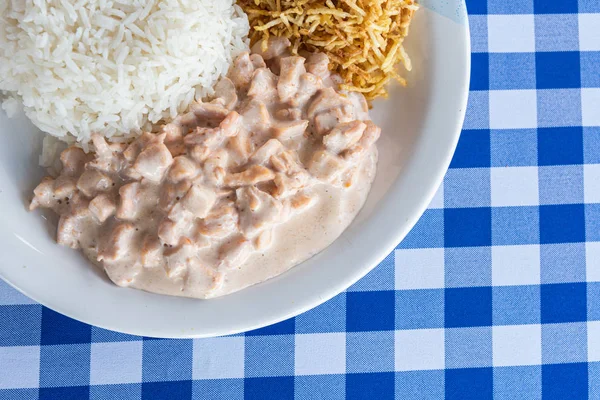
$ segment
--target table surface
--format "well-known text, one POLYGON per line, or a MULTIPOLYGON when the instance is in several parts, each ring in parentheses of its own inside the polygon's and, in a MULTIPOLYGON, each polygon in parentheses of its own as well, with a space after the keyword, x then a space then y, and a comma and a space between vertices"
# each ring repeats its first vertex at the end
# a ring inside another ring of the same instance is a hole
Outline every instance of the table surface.
POLYGON ((600 0, 472 0, 467 2, 472 39, 472 75, 469 107, 457 152, 439 193, 409 236, 369 275, 331 301, 292 320, 241 335, 199 340, 160 340, 123 335, 76 322, 29 300, 0 281, 0 399, 261 399, 502 399, 600 399, 600 0))

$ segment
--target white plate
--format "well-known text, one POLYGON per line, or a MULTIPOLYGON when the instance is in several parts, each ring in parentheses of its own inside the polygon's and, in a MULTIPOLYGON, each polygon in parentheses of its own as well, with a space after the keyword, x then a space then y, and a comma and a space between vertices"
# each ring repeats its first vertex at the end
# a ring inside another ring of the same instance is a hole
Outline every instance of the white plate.
POLYGON ((28 296, 52 309, 75 319, 104 328, 138 335, 175 338, 202 337, 236 333, 269 325, 297 315, 322 303, 344 290, 371 270, 403 239, 424 211, 442 180, 457 143, 467 103, 470 65, 470 47, 468 27, 462 0, 443 1, 442 10, 432 11, 433 5, 418 12, 407 45, 415 69, 408 76, 409 88, 395 88, 390 100, 376 102, 373 112, 374 120, 383 127, 383 135, 378 145, 380 152, 378 175, 366 205, 356 220, 336 242, 320 254, 276 278, 226 297, 206 301, 157 295, 115 286, 99 271, 88 263, 78 252, 56 245, 54 241, 55 227, 37 212, 27 213, 26 206, 32 190, 44 173, 37 165, 41 141, 41 134, 23 118, 9 120, 4 114, 0 115, 0 276, 28 296))

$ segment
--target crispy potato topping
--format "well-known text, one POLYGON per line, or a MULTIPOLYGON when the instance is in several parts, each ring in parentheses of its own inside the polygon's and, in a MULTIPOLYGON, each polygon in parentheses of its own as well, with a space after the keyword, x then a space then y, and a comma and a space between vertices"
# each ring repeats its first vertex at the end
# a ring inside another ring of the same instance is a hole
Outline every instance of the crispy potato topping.
POLYGON ((387 97, 386 86, 390 80, 396 80, 406 86, 406 81, 397 73, 395 66, 401 62, 409 72, 412 68, 410 59, 403 46, 403 40, 408 34, 410 22, 419 5, 413 0, 238 0, 239 4, 248 15, 252 29, 250 35, 252 44, 262 40, 265 47, 269 36, 282 36, 288 38, 293 45, 292 52, 296 54, 301 50, 324 52, 330 59, 330 70, 340 75, 344 81, 342 89, 363 93, 369 102, 378 97, 387 97))

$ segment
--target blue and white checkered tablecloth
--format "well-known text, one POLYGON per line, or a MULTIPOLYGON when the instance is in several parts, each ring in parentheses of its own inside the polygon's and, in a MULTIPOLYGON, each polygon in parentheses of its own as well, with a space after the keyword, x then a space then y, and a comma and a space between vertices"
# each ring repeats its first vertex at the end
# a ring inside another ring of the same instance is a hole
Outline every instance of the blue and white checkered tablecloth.
POLYGON ((0 399, 278 399, 537 399, 600 399, 600 0, 473 0, 467 1, 472 37, 472 80, 468 112, 459 146, 442 188, 414 230, 380 266, 346 292, 319 307, 293 319, 243 335, 197 340, 159 340, 123 335, 76 322, 34 303, 0 282, 0 399))

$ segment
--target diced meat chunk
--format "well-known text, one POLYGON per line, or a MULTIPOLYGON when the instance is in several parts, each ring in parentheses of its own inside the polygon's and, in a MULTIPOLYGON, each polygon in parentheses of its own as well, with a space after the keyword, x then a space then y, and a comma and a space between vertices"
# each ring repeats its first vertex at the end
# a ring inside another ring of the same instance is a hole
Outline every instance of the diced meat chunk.
POLYGON ((250 59, 255 69, 264 68, 266 68, 266 64, 264 59, 263 58, 260 54, 250 54, 250 59))
POLYGON ((311 74, 305 73, 300 76, 299 81, 299 87, 291 103, 298 107, 304 107, 307 102, 314 96, 317 91, 323 87, 322 80, 318 77, 311 74))
POLYGON ((100 194, 92 200, 89 204, 89 208, 91 212, 97 220, 101 223, 103 223, 116 212, 116 205, 112 198, 106 194, 100 194))
POLYGON ((152 142, 156 141, 156 136, 147 132, 145 132, 135 140, 127 147, 123 153, 124 158, 128 161, 132 163, 134 162, 142 150, 144 148, 148 146, 152 142))
POLYGON ((116 217, 122 220, 128 220, 130 221, 135 219, 139 210, 139 203, 143 196, 141 183, 137 182, 133 182, 122 186, 119 190, 119 204, 116 213, 116 217))
POLYGON ((315 204, 317 198, 313 195, 310 195, 304 192, 300 192, 290 198, 290 205, 293 211, 297 213, 304 211, 308 208, 315 204))
POLYGON ((233 160, 237 165, 241 165, 246 163, 253 149, 252 141, 249 140, 248 134, 242 133, 229 139, 227 146, 228 150, 229 150, 233 160))
POLYGON ((86 226, 87 218, 91 214, 87 208, 80 207, 72 211, 73 212, 61 215, 58 223, 57 232, 57 243, 76 249, 80 247, 80 238, 86 226))
POLYGON ((158 228, 158 236, 160 240, 164 245, 173 246, 177 245, 180 239, 185 232, 185 229, 187 225, 187 222, 183 220, 175 221, 165 218, 159 223, 158 228))
POLYGON ((207 217, 200 222, 197 228, 198 234, 205 236, 222 238, 227 236, 237 230, 238 218, 238 213, 234 203, 229 201, 221 203, 213 208, 207 217))
POLYGON ((299 108, 293 107, 289 108, 286 108, 278 110, 274 113, 275 117, 281 120, 293 121, 301 119, 302 115, 302 111, 299 108))
POLYGON ((161 264, 162 248, 160 241, 156 236, 151 234, 147 234, 144 238, 142 244, 140 255, 141 262, 144 267, 149 268, 158 266, 161 264))
POLYGON ((218 104, 204 103, 200 103, 192 104, 190 110, 194 113, 196 117, 203 120, 220 122, 228 115, 230 111, 226 108, 218 104))
POLYGON ((312 53, 308 56, 306 64, 306 68, 308 72, 317 76, 324 80, 328 78, 330 74, 329 69, 329 59, 326 54, 317 52, 318 53, 312 53))
POLYGON ((181 278, 185 273, 190 265, 196 257, 196 249, 192 241, 188 238, 182 238, 178 246, 174 249, 165 252, 166 264, 164 265, 167 276, 172 279, 181 278))
POLYGON ((190 149, 189 153, 192 158, 197 162, 202 163, 207 159, 211 152, 210 148, 204 145, 195 145, 190 149))
POLYGON ((273 241, 273 231, 272 229, 270 230, 265 230, 258 235, 254 240, 254 245, 255 249, 259 251, 263 251, 269 248, 271 245, 273 241))
POLYGON ((166 183, 163 187, 160 194, 159 205, 162 210, 166 211, 170 211, 174 204, 178 201, 185 195, 192 185, 191 181, 186 180, 176 183, 166 183))
POLYGON ((274 168, 279 172, 290 174, 304 170, 304 168, 299 161, 297 153, 290 150, 286 150, 281 152, 276 155, 272 156, 270 160, 274 168))
POLYGON ((75 193, 76 189, 76 183, 75 179, 65 175, 59 175, 54 182, 54 195, 58 198, 66 198, 71 196, 75 193))
POLYGON ((90 137, 95 150, 97 156, 101 158, 108 158, 113 156, 113 148, 110 147, 113 145, 109 145, 106 140, 102 135, 98 134, 94 134, 90 137))
POLYGON ((302 171, 288 175, 281 173, 277 173, 274 179, 275 188, 272 193, 274 197, 278 198, 282 197, 286 197, 294 193, 298 190, 303 188, 307 185, 310 178, 306 171, 302 171))
POLYGON ((215 97, 222 100, 223 106, 229 110, 233 109, 237 106, 238 98, 235 86, 233 82, 228 78, 224 77, 216 84, 215 89, 215 97))
POLYGON ((314 122, 315 132, 319 135, 323 135, 327 133, 336 126, 341 123, 346 123, 356 120, 353 114, 348 112, 346 108, 339 108, 334 108, 324 111, 319 114, 314 118, 314 122))
POLYGON ((198 167, 192 160, 185 156, 178 156, 173 159, 173 163, 170 168, 168 172, 167 177, 170 181, 176 183, 186 179, 190 179, 196 176, 199 171, 198 167))
POLYGON ((347 150, 342 153, 342 157, 349 162, 355 161, 363 157, 366 152, 372 147, 379 138, 382 130, 371 121, 365 121, 366 125, 366 128, 359 141, 353 146, 347 150))
POLYGON ((291 44, 289 40, 284 37, 280 37, 270 36, 265 44, 261 41, 257 42, 252 48, 252 53, 260 55, 263 59, 267 61, 285 54, 287 50, 291 44))
POLYGON ((89 169, 84 171, 77 181, 77 187, 85 196, 89 197, 93 197, 96 193, 101 192, 107 191, 111 188, 113 183, 112 179, 105 175, 101 172, 93 169, 89 169))
POLYGON ((229 75, 230 78, 238 90, 246 90, 251 81, 254 70, 254 66, 250 58, 249 54, 246 52, 238 56, 234 61, 233 65, 230 70, 229 75))
POLYGON ((184 137, 184 144, 188 146, 202 145, 210 149, 210 147, 215 147, 221 144, 224 138, 220 129, 216 128, 196 127, 193 132, 189 134, 184 137))
POLYGON ((63 168, 62 172, 67 175, 72 176, 78 175, 82 173, 86 162, 89 161, 88 157, 82 149, 77 147, 71 146, 63 151, 60 156, 60 160, 62 164, 63 168))
POLYGON ((280 73, 279 80, 277 86, 277 90, 279 97, 282 102, 289 102, 294 99, 294 97, 299 89, 300 85, 300 76, 306 73, 306 70, 304 66, 305 59, 303 57, 295 56, 281 58, 280 73))
POLYGON ((55 180, 51 177, 44 177, 40 183, 34 190, 34 197, 30 204, 29 209, 32 211, 39 207, 47 208, 51 208, 54 204, 56 200, 54 196, 54 186, 55 180))
POLYGON ((270 102, 276 99, 277 93, 277 78, 268 68, 261 68, 254 71, 250 87, 248 92, 248 96, 264 102, 270 102))
POLYGON ((356 119, 365 121, 369 119, 369 115, 368 113, 369 109, 367 101, 365 97, 362 93, 356 92, 349 92, 345 94, 349 100, 350 100, 354 107, 354 111, 356 119))
POLYGON ((252 165, 247 169, 239 173, 230 174, 226 176, 224 182, 226 186, 235 187, 247 185, 254 185, 258 183, 268 181, 273 179, 275 175, 271 170, 261 165, 252 165))
POLYGON ((330 133, 323 137, 323 143, 326 149, 337 155, 344 150, 348 149, 360 140, 366 128, 366 124, 359 121, 352 121, 352 122, 340 124, 330 131, 330 133))
POLYGON ((254 164, 266 164, 270 160, 271 156, 276 154, 283 150, 283 145, 279 140, 275 139, 269 139, 268 141, 255 151, 250 158, 249 161, 254 164))
POLYGON ((112 262, 120 260, 132 251, 135 233, 135 226, 130 223, 120 223, 115 226, 110 234, 107 238, 103 248, 98 256, 98 261, 103 261, 112 262))
POLYGON ((252 237, 275 224, 280 222, 282 214, 282 204, 267 193, 259 190, 253 186, 246 186, 236 191, 237 198, 236 205, 239 211, 239 226, 240 230, 245 237, 252 237))
POLYGON ((315 152, 308 166, 308 171, 314 176, 320 180, 326 182, 331 182, 341 174, 345 168, 343 160, 331 153, 325 150, 320 150, 315 152))
POLYGON ((319 114, 335 108, 341 108, 348 107, 349 111, 352 111, 353 105, 349 100, 338 93, 332 88, 325 88, 318 91, 316 96, 309 106, 307 112, 309 119, 314 119, 319 114))
POLYGON ((226 169, 229 159, 229 155, 225 149, 219 149, 212 152, 209 156, 205 161, 203 168, 204 176, 209 183, 217 186, 221 185, 226 174, 226 169))
POLYGON ((269 132, 269 128, 271 124, 271 117, 266 105, 262 102, 255 99, 252 99, 248 104, 241 112, 246 129, 251 132, 261 134, 265 134, 269 132))
POLYGON ((309 122, 308 120, 297 120, 299 121, 278 122, 272 126, 273 135, 281 140, 286 140, 291 139, 297 136, 303 135, 308 126, 309 122))
POLYGON ((173 158, 167 147, 162 143, 154 143, 145 148, 138 156, 134 165, 134 169, 143 177, 152 181, 157 182, 161 180, 165 172, 173 162, 173 158))
POLYGON ((193 185, 184 196, 173 208, 169 214, 169 218, 176 220, 186 217, 181 213, 187 213, 196 218, 203 218, 207 216, 210 210, 211 210, 217 199, 214 190, 200 185, 193 185))
POLYGON ((240 236, 238 236, 230 240, 219 249, 219 259, 220 261, 219 270, 224 271, 230 270, 241 267, 242 264, 247 261, 254 249, 250 241, 240 236))
POLYGON ((236 112, 232 110, 219 125, 220 130, 222 135, 226 137, 232 137, 238 134, 241 127, 242 121, 241 116, 236 112))

